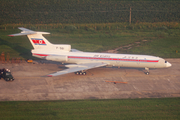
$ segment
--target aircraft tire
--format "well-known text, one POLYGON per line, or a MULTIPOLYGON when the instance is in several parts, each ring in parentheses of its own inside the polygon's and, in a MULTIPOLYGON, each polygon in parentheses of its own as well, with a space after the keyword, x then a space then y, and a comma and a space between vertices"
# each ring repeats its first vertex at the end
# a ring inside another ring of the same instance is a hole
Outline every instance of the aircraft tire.
POLYGON ((86 72, 83 72, 83 75, 86 75, 86 72))
POLYGON ((79 75, 79 72, 75 72, 76 75, 79 75))
POLYGON ((149 72, 146 72, 146 75, 149 75, 149 72))

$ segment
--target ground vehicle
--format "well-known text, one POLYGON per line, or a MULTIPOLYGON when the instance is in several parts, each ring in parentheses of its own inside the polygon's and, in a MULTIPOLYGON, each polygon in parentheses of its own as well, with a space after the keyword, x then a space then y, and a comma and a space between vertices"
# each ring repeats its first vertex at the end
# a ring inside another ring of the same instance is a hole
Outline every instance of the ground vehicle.
POLYGON ((0 78, 4 78, 4 80, 9 81, 14 81, 14 79, 10 71, 3 70, 2 72, 1 70, 0 78))

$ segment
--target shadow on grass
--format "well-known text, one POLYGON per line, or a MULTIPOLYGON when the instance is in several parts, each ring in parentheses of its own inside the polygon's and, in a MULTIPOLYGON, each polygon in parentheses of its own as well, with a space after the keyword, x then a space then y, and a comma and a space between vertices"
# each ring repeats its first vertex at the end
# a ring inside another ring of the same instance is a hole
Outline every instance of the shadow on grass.
MULTIPOLYGON (((10 48, 19 53, 19 56, 25 59, 30 59, 34 58, 32 55, 30 50, 17 44, 18 43, 11 43, 6 40, 3 40, 1 37, 0 39, 0 44, 3 45, 10 47, 10 48)), ((6 50, 3 51, 6 52, 6 50)))

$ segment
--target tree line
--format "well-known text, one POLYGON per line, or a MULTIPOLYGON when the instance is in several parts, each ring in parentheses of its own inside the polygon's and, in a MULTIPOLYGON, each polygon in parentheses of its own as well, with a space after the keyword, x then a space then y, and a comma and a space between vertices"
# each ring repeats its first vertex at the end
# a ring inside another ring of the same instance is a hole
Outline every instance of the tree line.
POLYGON ((25 24, 39 24, 62 23, 106 23, 125 22, 129 22, 129 18, 130 6, 131 8, 131 19, 132 23, 145 22, 179 22, 180 14, 179 15, 180 7, 180 1, 155 1, 153 0, 149 1, 143 0, 145 1, 132 1, 104 0, 0 0, 0 24, 11 24, 15 23, 16 24, 20 23, 25 24))

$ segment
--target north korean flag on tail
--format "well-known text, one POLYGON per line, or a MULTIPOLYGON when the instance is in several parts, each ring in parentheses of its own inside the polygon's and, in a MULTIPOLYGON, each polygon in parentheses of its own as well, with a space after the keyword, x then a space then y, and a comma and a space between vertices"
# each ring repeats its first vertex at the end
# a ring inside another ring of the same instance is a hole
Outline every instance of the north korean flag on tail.
POLYGON ((32 42, 36 45, 46 45, 45 41, 42 39, 31 38, 32 42))

